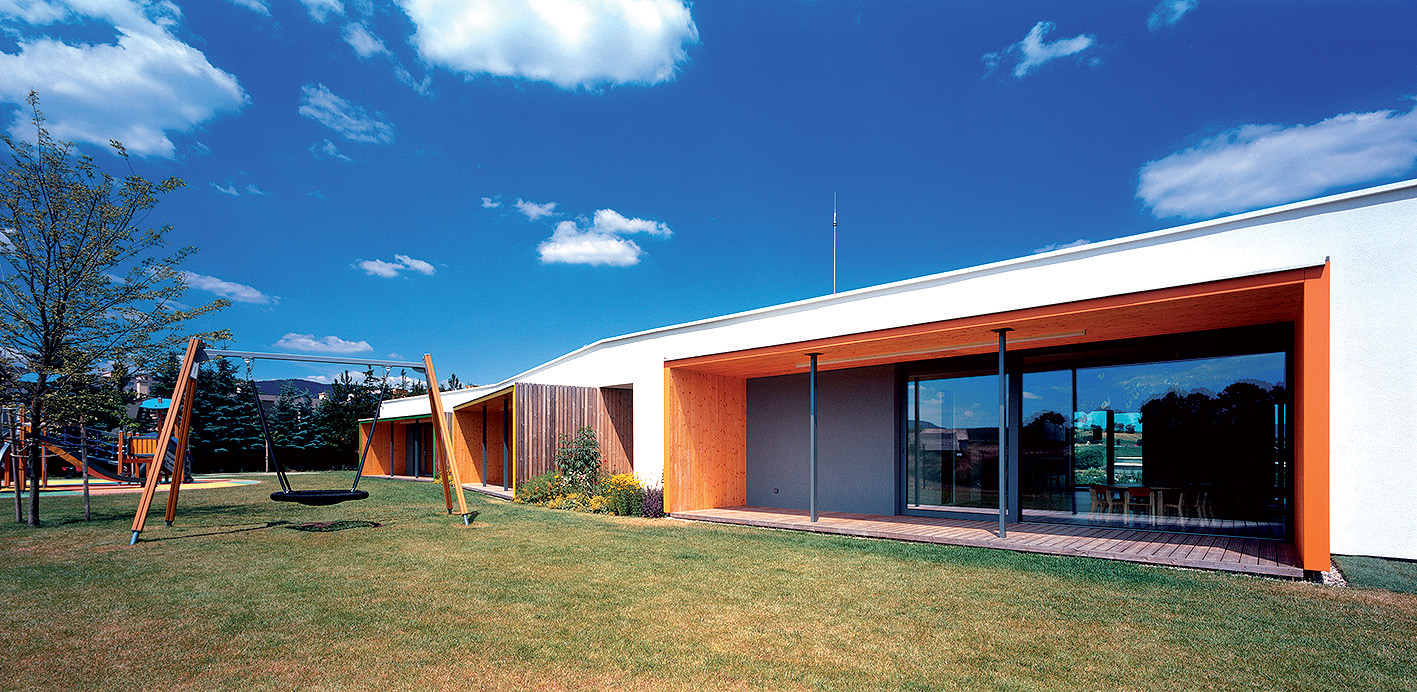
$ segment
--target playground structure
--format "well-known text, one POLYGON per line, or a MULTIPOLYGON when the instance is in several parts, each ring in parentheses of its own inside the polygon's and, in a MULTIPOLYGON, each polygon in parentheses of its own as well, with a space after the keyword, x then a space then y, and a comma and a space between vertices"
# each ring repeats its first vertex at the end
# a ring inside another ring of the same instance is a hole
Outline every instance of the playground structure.
MULTIPOLYGON (((59 459, 71 465, 80 473, 86 466, 90 475, 115 483, 137 485, 143 482, 144 470, 151 460, 158 446, 156 434, 136 435, 124 432, 115 433, 82 427, 79 432, 72 428, 33 432, 23 410, 0 410, 0 466, 4 467, 0 479, 0 489, 13 489, 24 493, 29 483, 27 469, 29 444, 37 444, 40 448, 39 488, 49 487, 50 460, 59 459)), ((171 473, 174 454, 170 448, 165 456, 164 473, 171 473)))
MULTIPOLYGON (((436 438, 442 453, 438 455, 439 470, 447 512, 453 514, 453 491, 455 487, 459 514, 466 525, 471 521, 459 472, 455 464, 448 464, 453 446, 430 354, 425 354, 422 363, 337 357, 322 357, 210 349, 196 337, 189 341, 181 364, 169 407, 155 440, 168 440, 173 469, 184 463, 200 364, 215 358, 241 358, 245 363, 253 398, 257 397, 251 364, 258 359, 359 365, 384 368, 384 383, 380 391, 380 405, 387 391, 388 372, 393 368, 402 368, 425 373, 436 438)), ((271 500, 319 506, 366 498, 368 493, 357 489, 370 440, 366 440, 356 468, 354 481, 349 489, 296 490, 291 487, 283 466, 274 453, 274 445, 258 397, 256 407, 268 454, 274 463, 282 490, 271 493, 271 500)), ((129 545, 135 544, 144 528, 161 475, 150 463, 143 478, 144 489, 134 517, 129 545)), ((184 474, 173 474, 168 494, 165 521, 167 526, 172 526, 184 474)))

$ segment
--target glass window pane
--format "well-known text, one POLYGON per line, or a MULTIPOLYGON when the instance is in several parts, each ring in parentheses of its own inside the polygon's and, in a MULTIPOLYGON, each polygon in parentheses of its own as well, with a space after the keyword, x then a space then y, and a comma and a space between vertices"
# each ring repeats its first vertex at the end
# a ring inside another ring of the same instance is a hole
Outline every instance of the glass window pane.
POLYGON ((911 380, 907 388, 907 506, 913 508, 972 508, 997 511, 998 411, 997 378, 990 376, 911 380))

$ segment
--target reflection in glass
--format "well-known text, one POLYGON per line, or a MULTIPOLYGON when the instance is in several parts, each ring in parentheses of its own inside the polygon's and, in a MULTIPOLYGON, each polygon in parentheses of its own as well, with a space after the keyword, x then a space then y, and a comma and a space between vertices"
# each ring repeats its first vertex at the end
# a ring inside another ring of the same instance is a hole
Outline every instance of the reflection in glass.
POLYGON ((1070 441, 1072 409, 1072 370, 1024 374, 1021 419, 1019 465, 1019 489, 1023 509, 1074 511, 1076 506, 1070 441))
POLYGON ((909 382, 907 388, 907 422, 906 499, 908 508, 971 508, 998 511, 998 417, 997 378, 988 376, 942 379, 916 379, 909 382))
POLYGON ((1285 353, 1264 354, 1110 366, 1025 374, 1020 461, 1022 498, 1028 521, 1054 520, 1109 525, 1144 526, 1167 530, 1281 538, 1290 536, 1292 501, 1288 395, 1285 353), (1057 475, 1060 444, 1070 453, 1071 493, 1057 491, 1048 479, 1057 475), (1071 443, 1061 442, 1050 426, 1070 417, 1071 443), (1069 388, 1076 405, 1063 406, 1069 388))

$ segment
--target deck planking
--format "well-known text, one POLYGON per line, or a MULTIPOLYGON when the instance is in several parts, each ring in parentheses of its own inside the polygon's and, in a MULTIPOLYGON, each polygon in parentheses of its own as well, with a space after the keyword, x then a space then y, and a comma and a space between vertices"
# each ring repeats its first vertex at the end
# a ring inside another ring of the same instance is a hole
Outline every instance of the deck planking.
POLYGON ((863 537, 1000 549, 1034 553, 1118 560, 1138 563, 1263 575, 1295 579, 1305 576, 1291 544, 1277 540, 1189 534, 1138 529, 1023 522, 1008 525, 1005 539, 997 538, 997 521, 933 517, 887 516, 822 511, 816 524, 811 522, 807 511, 747 506, 675 512, 670 515, 678 519, 863 537))

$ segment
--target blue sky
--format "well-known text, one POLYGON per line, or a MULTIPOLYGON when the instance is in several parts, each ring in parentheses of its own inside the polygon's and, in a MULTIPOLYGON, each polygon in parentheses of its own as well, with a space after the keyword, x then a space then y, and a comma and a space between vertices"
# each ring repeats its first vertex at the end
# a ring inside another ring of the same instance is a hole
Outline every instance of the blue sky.
MULTIPOLYGON (((465 382, 493 382, 604 337, 830 293, 831 204, 837 193, 840 224, 838 287, 845 290, 1000 260, 1084 240, 1096 241, 1414 176, 1417 162, 1417 52, 1411 47, 1417 2, 907 2, 599 0, 176 0, 0 0, 0 96, 12 134, 26 136, 23 97, 38 90, 51 130, 116 165, 100 146, 111 138, 125 142, 139 174, 187 180, 149 219, 172 224, 171 243, 202 248, 187 264, 193 305, 223 295, 234 304, 200 326, 233 329, 238 349, 410 358, 433 352, 441 377, 454 372, 465 382)), ((339 369, 270 364, 261 376, 329 376, 339 369)))

